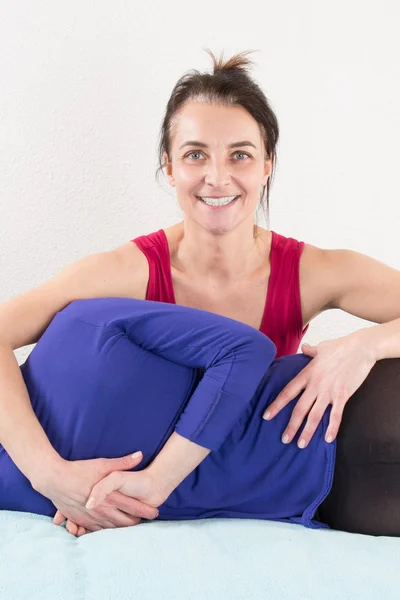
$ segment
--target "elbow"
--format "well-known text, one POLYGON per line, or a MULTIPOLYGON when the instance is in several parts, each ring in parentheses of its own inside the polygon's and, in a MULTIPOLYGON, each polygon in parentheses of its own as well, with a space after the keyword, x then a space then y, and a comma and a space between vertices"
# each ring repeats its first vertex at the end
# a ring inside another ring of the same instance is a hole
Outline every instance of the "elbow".
POLYGON ((265 368, 271 364, 275 357, 277 352, 276 346, 270 338, 259 331, 255 329, 256 336, 251 336, 249 340, 249 344, 251 348, 254 355, 260 358, 263 366, 265 368))

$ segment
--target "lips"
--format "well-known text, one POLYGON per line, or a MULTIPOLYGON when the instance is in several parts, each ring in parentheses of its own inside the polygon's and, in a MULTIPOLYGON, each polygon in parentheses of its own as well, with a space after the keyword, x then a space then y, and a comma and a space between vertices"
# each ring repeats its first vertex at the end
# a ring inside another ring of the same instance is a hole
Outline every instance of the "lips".
MULTIPOLYGON (((235 195, 231 194, 229 195, 218 197, 213 197, 203 196, 206 198, 210 198, 214 200, 218 200, 222 198, 228 198, 233 196, 235 195)), ((195 196, 199 199, 201 199, 203 197, 197 196, 195 196)), ((241 195, 236 195, 235 198, 236 199, 241 195)))
MULTIPOLYGON (((228 205, 231 204, 237 200, 240 196, 241 195, 237 195, 232 201, 228 203, 228 205)), ((196 197, 197 199, 206 204, 207 204, 201 197, 197 196, 196 197)), ((214 200, 218 200, 221 198, 216 198, 208 197, 211 198, 214 200)), ((230 196, 225 196, 228 197, 230 196)))

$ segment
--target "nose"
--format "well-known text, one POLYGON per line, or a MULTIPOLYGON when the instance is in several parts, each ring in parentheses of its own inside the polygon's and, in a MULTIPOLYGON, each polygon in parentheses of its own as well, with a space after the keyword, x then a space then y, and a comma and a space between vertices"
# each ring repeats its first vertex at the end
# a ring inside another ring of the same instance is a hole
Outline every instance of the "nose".
POLYGON ((220 160, 217 159, 209 162, 206 168, 205 183, 211 186, 216 189, 221 189, 225 187, 230 185, 231 177, 230 169, 222 159, 220 160))

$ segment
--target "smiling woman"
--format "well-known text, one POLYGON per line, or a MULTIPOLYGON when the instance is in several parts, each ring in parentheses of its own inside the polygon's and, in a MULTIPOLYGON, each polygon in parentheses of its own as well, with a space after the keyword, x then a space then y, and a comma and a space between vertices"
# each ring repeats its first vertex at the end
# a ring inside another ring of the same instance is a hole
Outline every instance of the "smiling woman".
MULTIPOLYGON (((400 356, 400 272, 375 260, 351 250, 325 250, 261 227, 253 221, 258 207, 264 208, 268 217, 270 186, 275 169, 279 131, 277 119, 264 93, 247 72, 250 62, 243 52, 225 61, 213 57, 212 73, 189 72, 179 79, 168 102, 160 133, 159 162, 176 194, 184 219, 170 227, 137 237, 115 249, 82 259, 40 286, 0 305, 0 441, 20 470, 36 485, 52 490, 66 508, 65 516, 79 525, 87 513, 83 507, 72 515, 68 510, 73 498, 80 497, 82 480, 87 485, 97 483, 99 472, 92 463, 74 465, 75 477, 62 481, 62 489, 57 489, 60 459, 32 412, 27 392, 12 350, 38 341, 55 315, 74 300, 104 297, 124 297, 178 304, 225 316, 258 330, 275 345, 278 357, 296 354, 310 322, 323 311, 336 308, 380 324, 338 339, 322 342, 315 347, 301 346, 310 359, 268 406, 269 417, 282 419, 290 402, 297 399, 288 424, 281 435, 288 444, 306 422, 296 442, 299 450, 313 444, 330 407, 325 442, 334 442, 338 433, 345 406, 364 382, 378 360, 400 356), (40 481, 45 470, 47 482, 40 481)), ((172 436, 157 457, 173 478, 184 469, 194 468, 201 460, 196 446, 182 449, 179 438, 172 436)), ((137 518, 150 508, 120 493, 111 511, 108 505, 103 522, 97 514, 97 523, 106 527, 126 522, 126 512, 137 518)), ((357 421, 347 428, 347 436, 353 436, 357 421)))
MULTIPOLYGON (((179 110, 179 124, 165 146, 170 146, 169 155, 167 149, 163 153, 166 171, 170 184, 177 188, 178 201, 182 209, 188 216, 193 215, 199 225, 209 229, 214 226, 209 217, 216 218, 220 232, 232 230, 245 220, 252 219, 256 206, 262 203, 264 194, 268 205, 269 189, 269 178, 272 173, 275 160, 275 145, 278 138, 278 126, 271 109, 269 118, 264 117, 266 123, 261 125, 256 122, 247 109, 237 105, 227 105, 222 103, 210 104, 188 99, 179 110), (207 210, 204 205, 212 207, 235 206, 234 210, 216 214, 207 210), (246 139, 242 141, 225 142, 227 129, 231 130, 230 138, 238 140, 245 135, 246 139), (274 126, 274 131, 271 131, 270 120, 274 126)), ((253 101, 249 98, 250 107, 253 101)))

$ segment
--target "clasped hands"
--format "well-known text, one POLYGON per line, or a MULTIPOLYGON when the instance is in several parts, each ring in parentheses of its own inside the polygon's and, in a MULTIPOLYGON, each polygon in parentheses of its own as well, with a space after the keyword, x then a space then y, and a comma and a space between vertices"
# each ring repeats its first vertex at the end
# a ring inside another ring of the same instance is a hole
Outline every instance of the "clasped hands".
POLYGON ((77 538, 86 533, 108 528, 124 527, 136 525, 144 518, 151 520, 158 516, 157 508, 165 501, 169 494, 159 487, 147 469, 134 472, 124 472, 137 466, 143 458, 141 452, 113 459, 96 459, 72 461, 61 459, 48 477, 43 481, 32 484, 35 490, 50 499, 57 509, 52 523, 60 525, 67 519, 66 530, 77 538), (94 504, 89 504, 90 498, 94 498, 94 504))

